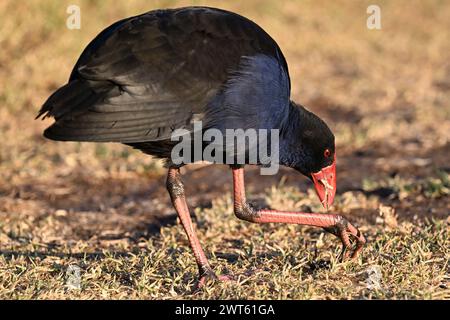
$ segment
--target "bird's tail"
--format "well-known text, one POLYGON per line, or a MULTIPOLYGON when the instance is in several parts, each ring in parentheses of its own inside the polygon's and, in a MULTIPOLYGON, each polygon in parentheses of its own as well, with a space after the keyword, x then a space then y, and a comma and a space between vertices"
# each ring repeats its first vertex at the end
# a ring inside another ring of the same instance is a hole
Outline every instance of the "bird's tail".
POLYGON ((35 119, 52 117, 58 120, 68 114, 74 115, 77 114, 82 113, 90 106, 96 103, 101 97, 98 92, 94 91, 85 80, 78 80, 78 79, 70 82, 60 88, 50 96, 41 108, 35 119))

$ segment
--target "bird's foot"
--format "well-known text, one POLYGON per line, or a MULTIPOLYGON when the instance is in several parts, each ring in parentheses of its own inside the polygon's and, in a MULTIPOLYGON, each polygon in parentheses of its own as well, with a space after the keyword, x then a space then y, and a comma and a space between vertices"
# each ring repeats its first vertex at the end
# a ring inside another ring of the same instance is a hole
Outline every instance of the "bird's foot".
POLYGON ((340 260, 344 261, 350 258, 350 259, 355 260, 358 256, 366 242, 365 238, 360 231, 344 218, 339 216, 339 221, 332 227, 324 229, 333 234, 339 238, 342 242, 343 246, 340 256, 340 260), (355 244, 354 250, 350 240, 350 235, 356 242, 356 246, 355 244))
POLYGON ((216 275, 212 269, 208 268, 208 269, 204 270, 200 276, 196 286, 196 290, 199 290, 210 284, 211 284, 217 281, 223 282, 232 281, 234 277, 227 275, 216 275))

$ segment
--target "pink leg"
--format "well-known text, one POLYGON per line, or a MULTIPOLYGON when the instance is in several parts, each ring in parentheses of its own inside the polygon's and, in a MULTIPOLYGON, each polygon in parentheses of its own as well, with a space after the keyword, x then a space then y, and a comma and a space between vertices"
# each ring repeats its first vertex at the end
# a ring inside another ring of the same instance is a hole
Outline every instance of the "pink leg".
POLYGON ((180 175, 179 168, 169 168, 167 180, 166 184, 174 207, 176 210, 186 233, 188 237, 189 242, 194 254, 199 270, 199 281, 197 287, 200 288, 206 284, 207 280, 229 280, 229 278, 225 276, 221 276, 217 277, 210 266, 206 256, 202 248, 194 229, 185 197, 184 190, 184 186, 181 180, 180 175))
POLYGON ((244 178, 244 169, 242 168, 232 168, 233 173, 234 195, 234 210, 237 217, 243 220, 256 223, 285 223, 305 225, 320 227, 340 238, 343 244, 342 259, 346 259, 349 255, 348 250, 352 248, 349 238, 349 234, 353 236, 357 241, 355 249, 351 256, 352 259, 356 258, 361 251, 366 241, 364 237, 359 230, 349 223, 346 219, 339 215, 331 214, 291 212, 264 209, 262 210, 255 210, 251 205, 246 202, 244 178))

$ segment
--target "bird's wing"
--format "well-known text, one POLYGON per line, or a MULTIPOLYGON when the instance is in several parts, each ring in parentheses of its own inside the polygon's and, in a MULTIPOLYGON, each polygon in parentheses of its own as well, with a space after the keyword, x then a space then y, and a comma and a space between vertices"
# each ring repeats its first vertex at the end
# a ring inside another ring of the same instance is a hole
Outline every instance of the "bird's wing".
POLYGON ((52 116, 57 120, 45 133, 46 137, 57 140, 135 142, 150 141, 168 139, 173 129, 187 127, 195 114, 203 114, 209 103, 229 80, 230 72, 238 70, 242 56, 266 55, 278 60, 288 77, 287 65, 277 44, 256 24, 236 14, 216 9, 198 7, 172 10, 158 10, 117 22, 98 35, 88 46, 80 57, 72 73, 68 84, 56 91, 42 107, 39 116, 52 116))

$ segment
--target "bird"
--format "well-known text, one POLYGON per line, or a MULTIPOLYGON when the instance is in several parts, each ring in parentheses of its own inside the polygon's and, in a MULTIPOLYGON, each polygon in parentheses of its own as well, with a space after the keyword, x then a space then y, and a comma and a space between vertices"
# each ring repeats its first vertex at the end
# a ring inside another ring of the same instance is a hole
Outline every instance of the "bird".
MULTIPOLYGON (((178 142, 173 139, 174 132, 181 129, 189 135, 194 134, 195 120, 204 123, 202 130, 214 129, 220 133, 230 129, 277 130, 279 135, 278 150, 278 164, 294 169, 311 180, 321 203, 327 209, 332 205, 336 191, 336 160, 335 137, 325 122, 302 105, 290 100, 291 84, 287 62, 277 42, 255 22, 239 14, 217 8, 197 6, 154 10, 118 21, 102 31, 87 45, 74 66, 67 83, 55 91, 43 104, 35 119, 51 117, 55 120, 43 133, 46 138, 57 141, 114 142, 130 146, 156 158, 164 160, 168 171, 166 185, 170 198, 185 231, 199 270, 198 288, 210 281, 231 280, 232 276, 216 275, 203 250, 192 222, 179 168, 190 163, 188 159, 176 164, 172 159, 172 152, 178 142)), ((244 163, 229 163, 233 179, 234 213, 237 218, 252 223, 286 223, 319 227, 336 236, 343 242, 342 259, 357 258, 366 241, 361 232, 342 215, 327 213, 291 212, 257 208, 246 200, 244 170, 249 161, 245 156, 244 163)), ((209 143, 201 143, 202 151, 209 143)), ((258 159, 256 164, 263 166, 262 160, 258 159)))

